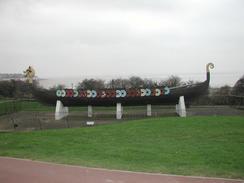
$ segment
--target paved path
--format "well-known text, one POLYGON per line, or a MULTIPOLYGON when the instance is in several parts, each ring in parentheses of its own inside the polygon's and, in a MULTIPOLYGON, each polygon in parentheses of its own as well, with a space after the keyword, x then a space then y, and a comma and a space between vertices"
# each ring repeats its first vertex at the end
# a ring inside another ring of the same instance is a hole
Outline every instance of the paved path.
POLYGON ((160 174, 138 173, 123 171, 118 171, 101 169, 72 166, 49 163, 11 158, 0 157, 0 182, 3 183, 240 183, 240 182, 244 183, 244 180, 236 180, 228 179, 212 178, 181 176, 168 175, 160 174))

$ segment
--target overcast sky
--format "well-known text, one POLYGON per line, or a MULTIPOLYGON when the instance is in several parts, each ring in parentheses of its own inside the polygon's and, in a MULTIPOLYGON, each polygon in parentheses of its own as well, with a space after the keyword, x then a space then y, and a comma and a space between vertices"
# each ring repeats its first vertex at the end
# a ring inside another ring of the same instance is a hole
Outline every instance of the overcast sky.
POLYGON ((241 76, 244 72, 244 0, 238 0, 0 0, 0 73, 17 73, 21 72, 30 65, 34 67, 39 77, 111 76, 126 76, 135 75, 152 77, 161 75, 182 74, 204 74, 206 62, 214 62, 216 67, 212 74, 220 75, 234 75, 241 76))

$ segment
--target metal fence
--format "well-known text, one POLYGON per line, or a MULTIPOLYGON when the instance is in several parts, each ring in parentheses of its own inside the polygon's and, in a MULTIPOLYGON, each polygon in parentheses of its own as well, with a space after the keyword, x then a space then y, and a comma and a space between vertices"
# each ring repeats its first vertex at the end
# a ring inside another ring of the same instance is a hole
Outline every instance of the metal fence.
POLYGON ((20 111, 21 111, 22 107, 21 102, 20 100, 10 100, 8 101, 4 101, 0 102, 0 115, 2 115, 14 113, 20 111))
MULTIPOLYGON (((60 120, 55 120, 54 112, 40 112, 22 111, 15 113, 0 116, 0 131, 12 131, 35 130, 53 129, 60 128, 69 128, 82 127, 87 126, 86 123, 88 121, 94 121, 96 126, 97 125, 121 122, 129 120, 133 120, 147 118, 146 114, 146 110, 138 109, 140 110, 124 110, 123 114, 123 118, 120 120, 116 120, 116 115, 115 111, 94 111, 92 117, 88 117, 86 110, 81 112, 77 111, 70 112, 68 116, 60 120)), ((176 116, 174 108, 163 109, 165 110, 162 110, 159 109, 152 111, 152 117, 169 116, 176 116)))
MULTIPOLYGON (((64 128, 68 128, 85 127, 87 121, 94 121, 96 126, 97 125, 112 123, 118 123, 123 122, 129 120, 144 119, 148 119, 146 112, 146 106, 132 107, 124 107, 123 116, 121 120, 116 120, 116 115, 115 108, 103 109, 94 107, 93 113, 92 117, 88 117, 87 111, 71 111, 68 116, 60 120, 55 120, 54 111, 43 111, 39 112, 31 111, 19 111, 21 107, 17 109, 15 104, 12 111, 18 111, 13 113, 5 112, 5 115, 0 116, 0 131, 26 131, 52 129, 64 128)), ((192 106, 189 108, 187 108, 187 116, 197 116, 226 115, 244 115, 244 110, 242 110, 224 105, 226 106, 192 106)), ((152 106, 152 117, 165 117, 176 116, 175 110, 175 106, 152 106)), ((18 105, 20 104, 14 103, 18 105)))

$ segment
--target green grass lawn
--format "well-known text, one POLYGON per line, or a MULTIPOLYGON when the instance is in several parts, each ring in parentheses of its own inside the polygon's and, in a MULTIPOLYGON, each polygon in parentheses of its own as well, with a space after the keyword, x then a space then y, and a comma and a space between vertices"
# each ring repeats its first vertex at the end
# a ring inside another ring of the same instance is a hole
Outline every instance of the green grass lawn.
POLYGON ((0 103, 7 102, 5 101, 9 101, 11 100, 5 99, 1 99, 0 97, 0 103))
POLYGON ((22 110, 21 109, 21 105, 20 101, 16 100, 9 100, 5 99, 7 100, 0 100, 0 115, 8 114, 18 111, 22 110))
MULTIPOLYGON (((50 106, 42 104, 37 101, 22 101, 22 110, 25 111, 53 111, 55 110, 55 106, 50 106)), ((113 106, 109 107, 94 107, 92 108, 96 111, 116 111, 116 106, 113 106)), ((87 106, 83 106, 79 107, 69 107, 69 110, 72 111, 88 111, 87 106)), ((141 110, 143 108, 145 111, 146 107, 144 106, 136 106, 138 107, 132 106, 125 106, 124 108, 128 110, 141 110)))
MULTIPOLYGON (((22 101, 22 111, 48 111, 52 112, 55 111, 55 106, 51 106, 45 105, 41 103, 40 103, 37 101, 22 101)), ((82 106, 80 107, 69 107, 69 111, 88 111, 87 106, 82 106)), ((115 107, 93 107, 97 109, 96 110, 100 111, 113 110, 115 111, 115 107)))
POLYGON ((137 171, 154 172, 188 175, 193 175, 236 178, 244 178, 244 117, 228 117, 193 117, 181 118, 175 117, 147 119, 134 121, 122 122, 117 122, 111 125, 102 125, 93 127, 70 129, 53 130, 25 132, 0 133, 0 156, 8 156, 63 163, 95 167, 101 167, 113 169, 117 169, 137 171))
MULTIPOLYGON (((16 104, 20 107, 20 111, 24 111, 39 112, 45 111, 46 112, 51 112, 55 111, 55 106, 51 106, 45 105, 37 101, 19 100, 20 101, 14 100, 0 100, 0 113, 1 115, 1 111, 11 111, 14 105, 13 106, 13 102, 16 106, 16 104)), ((70 111, 86 111, 87 109, 87 107, 70 107, 70 111)))

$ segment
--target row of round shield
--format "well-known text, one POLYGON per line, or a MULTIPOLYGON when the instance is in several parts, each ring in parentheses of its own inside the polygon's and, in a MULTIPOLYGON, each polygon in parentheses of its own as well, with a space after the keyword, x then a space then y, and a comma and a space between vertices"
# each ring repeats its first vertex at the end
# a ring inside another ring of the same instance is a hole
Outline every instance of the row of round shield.
POLYGON ((167 87, 166 86, 163 90, 161 89, 153 89, 153 93, 151 89, 147 89, 129 90, 127 91, 123 89, 122 90, 98 91, 98 92, 95 90, 81 90, 81 91, 69 89, 67 90, 57 90, 56 92, 56 96, 59 97, 82 97, 93 98, 100 97, 102 98, 107 97, 111 97, 122 98, 130 96, 142 96, 140 97, 153 96, 167 95, 170 93, 170 89, 167 87))

